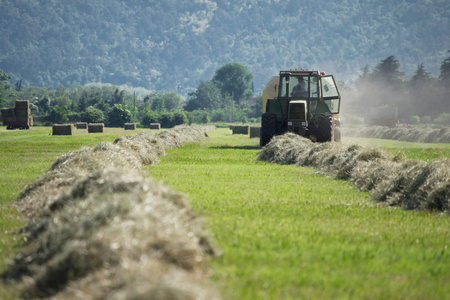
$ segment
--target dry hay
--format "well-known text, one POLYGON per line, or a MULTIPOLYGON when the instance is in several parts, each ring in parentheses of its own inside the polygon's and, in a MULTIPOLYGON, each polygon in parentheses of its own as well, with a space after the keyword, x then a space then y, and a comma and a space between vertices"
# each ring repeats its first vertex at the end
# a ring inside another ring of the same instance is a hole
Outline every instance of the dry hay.
POLYGON ((355 183, 361 190, 372 191, 372 196, 376 201, 388 205, 396 205, 408 209, 426 209, 444 211, 450 211, 450 159, 445 159, 429 162, 425 162, 405 159, 404 155, 400 154, 393 157, 388 155, 379 148, 369 147, 363 147, 359 145, 345 145, 338 143, 314 143, 307 139, 291 133, 276 137, 259 152, 258 159, 264 161, 281 164, 295 164, 301 166, 308 166, 317 168, 320 172, 333 175, 340 179, 348 179, 355 183))
POLYGON ((88 127, 88 123, 86 122, 80 122, 76 123, 76 128, 79 129, 87 129, 88 127))
POLYGON ((91 133, 103 133, 104 129, 104 124, 102 123, 89 123, 88 126, 88 132, 91 133))
POLYGON ((124 126, 124 130, 136 130, 136 123, 125 123, 124 126))
POLYGON ((52 127, 52 135, 73 135, 74 129, 74 128, 73 124, 54 124, 52 127))
POLYGON ((173 134, 167 133, 152 137, 142 134, 117 139, 114 143, 103 142, 92 148, 86 147, 58 158, 48 172, 40 179, 28 186, 20 195, 15 205, 29 218, 29 224, 22 232, 26 238, 26 243, 2 276, 5 281, 19 284, 25 298, 42 297, 77 299, 214 299, 218 297, 207 279, 207 260, 218 253, 205 228, 202 218, 188 208, 183 195, 171 191, 160 183, 155 183, 145 179, 141 171, 141 165, 155 162, 142 154, 146 151, 152 152, 153 157, 164 154, 167 146, 180 145, 185 141, 197 141, 206 135, 202 129, 183 126, 170 130, 173 134), (168 136, 170 141, 163 141, 168 136))
POLYGON ((29 105, 29 100, 16 100, 15 103, 16 112, 19 111, 29 111, 30 106, 29 105))
POLYGON ((353 128, 343 128, 343 135, 349 137, 361 137, 372 138, 387 139, 419 143, 450 143, 450 128, 446 127, 435 129, 428 128, 424 129, 414 128, 393 128, 374 126, 375 127, 353 128))
POLYGON ((259 138, 260 136, 261 126, 251 126, 250 129, 250 138, 259 138))
POLYGON ((247 125, 234 125, 232 129, 232 134, 244 134, 248 135, 249 133, 249 126, 247 125))
POLYGON ((154 129, 158 130, 161 129, 160 123, 150 123, 149 127, 150 129, 154 129))

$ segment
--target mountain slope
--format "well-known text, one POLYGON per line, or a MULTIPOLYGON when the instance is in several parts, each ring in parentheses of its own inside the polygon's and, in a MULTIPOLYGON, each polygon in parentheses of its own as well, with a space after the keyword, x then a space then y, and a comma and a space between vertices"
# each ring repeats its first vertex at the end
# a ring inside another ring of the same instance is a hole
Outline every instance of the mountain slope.
POLYGON ((255 1, 221 1, 203 0, 189 1, 163 0, 143 1, 105 0, 80 0, 71 2, 52 0, 0 0, 0 68, 17 80, 23 79, 25 83, 38 86, 81 84, 99 82, 137 86, 161 90, 174 91, 179 84, 183 94, 196 88, 200 80, 209 80, 219 67, 229 62, 237 62, 244 65, 254 74, 256 93, 262 89, 269 78, 281 69, 302 67, 320 69, 344 79, 354 77, 367 63, 373 68, 380 60, 394 54, 402 64, 402 71, 411 74, 422 61, 427 69, 435 75, 450 48, 448 29, 450 25, 450 3, 444 0, 426 1, 346 1, 255 1))

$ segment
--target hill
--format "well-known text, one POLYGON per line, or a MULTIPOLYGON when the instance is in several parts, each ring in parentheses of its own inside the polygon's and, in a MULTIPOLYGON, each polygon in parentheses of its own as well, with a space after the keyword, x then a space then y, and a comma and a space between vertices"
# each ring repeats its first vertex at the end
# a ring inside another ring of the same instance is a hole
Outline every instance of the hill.
POLYGON ((255 92, 261 91, 268 79, 280 69, 299 67, 321 69, 334 74, 341 79, 355 78, 361 68, 368 64, 372 67, 388 55, 396 55, 402 66, 402 71, 411 74, 421 62, 432 74, 438 74, 440 65, 450 47, 448 31, 450 20, 450 2, 444 0, 356 1, 283 1, 269 0, 223 1, 201 0, 191 1, 161 0, 145 1, 99 0, 60 1, 50 0, 0 0, 0 69, 11 75, 14 81, 22 79, 24 84, 41 86, 74 85, 98 82, 144 87, 150 89, 172 91, 179 90, 183 95, 196 88, 200 80, 209 80, 219 67, 229 62, 237 62, 246 66, 254 75, 255 92))

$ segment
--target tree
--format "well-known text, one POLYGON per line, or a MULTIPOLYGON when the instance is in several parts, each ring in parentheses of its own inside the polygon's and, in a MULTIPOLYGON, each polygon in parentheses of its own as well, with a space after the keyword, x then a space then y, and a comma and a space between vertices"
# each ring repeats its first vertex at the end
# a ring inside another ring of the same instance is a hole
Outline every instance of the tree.
POLYGON ((372 79, 382 82, 386 83, 392 86, 399 86, 402 81, 401 77, 405 74, 399 71, 400 65, 399 61, 393 56, 390 56, 383 60, 382 60, 380 64, 376 66, 371 75, 372 79))
POLYGON ((131 112, 122 105, 120 104, 116 104, 109 113, 108 116, 108 125, 112 127, 123 127, 125 123, 130 122, 131 120, 131 112))
POLYGON ((182 109, 182 104, 181 106, 182 101, 181 97, 177 94, 172 92, 166 93, 155 92, 151 94, 149 98, 151 102, 151 109, 158 112, 173 112, 178 111, 182 109))
POLYGON ((50 107, 48 115, 45 118, 46 121, 52 123, 60 124, 65 123, 68 121, 68 117, 67 116, 69 112, 66 107, 50 107))
MULTIPOLYGON (((449 82, 450 82, 450 56, 449 57, 445 59, 442 63, 440 67, 440 73, 439 77, 442 81, 449 82)), ((450 54, 450 50, 447 52, 450 54)))
POLYGON ((426 83, 428 84, 431 78, 430 73, 426 71, 423 63, 419 65, 418 65, 416 71, 411 79, 411 83, 414 87, 415 86, 426 83))
POLYGON ((236 63, 228 63, 217 70, 212 80, 221 92, 223 98, 228 96, 232 98, 236 104, 240 104, 244 100, 252 95, 251 84, 252 84, 253 74, 249 73, 246 67, 240 64, 236 63))
POLYGON ((112 99, 112 104, 123 104, 124 96, 124 90, 120 91, 118 90, 120 89, 116 88, 113 94, 112 99))
POLYGON ((184 110, 191 111, 199 109, 211 110, 216 109, 221 107, 222 100, 220 91, 213 81, 201 81, 196 91, 188 94, 190 98, 184 110))
POLYGON ((106 120, 105 119, 103 112, 101 110, 94 107, 90 106, 85 111, 81 113, 81 119, 83 122, 94 123, 102 123, 106 120))
POLYGON ((7 99, 7 93, 9 89, 10 91, 10 87, 9 80, 12 78, 7 74, 2 72, 4 71, 0 70, 0 107, 4 107, 3 106, 7 99))

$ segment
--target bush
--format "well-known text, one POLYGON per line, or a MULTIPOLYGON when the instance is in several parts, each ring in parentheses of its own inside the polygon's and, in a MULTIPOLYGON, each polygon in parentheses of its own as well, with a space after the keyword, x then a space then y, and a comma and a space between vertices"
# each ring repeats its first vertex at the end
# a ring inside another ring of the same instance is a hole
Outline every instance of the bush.
POLYGON ((420 123, 420 117, 416 115, 412 116, 411 115, 409 122, 411 123, 409 124, 416 125, 420 123))
POLYGON ((123 127, 125 123, 129 123, 131 120, 131 112, 122 105, 120 104, 115 104, 108 116, 108 126, 115 127, 123 127))
POLYGON ((143 127, 149 127, 151 123, 160 123, 160 114, 154 111, 148 110, 150 111, 147 111, 141 121, 141 125, 143 125, 143 127))
POLYGON ((434 123, 439 124, 445 126, 450 126, 450 113, 444 113, 440 115, 434 120, 434 123))
POLYGON ((89 123, 102 123, 106 120, 105 119, 103 112, 99 109, 90 106, 85 112, 81 113, 81 121, 89 123))

